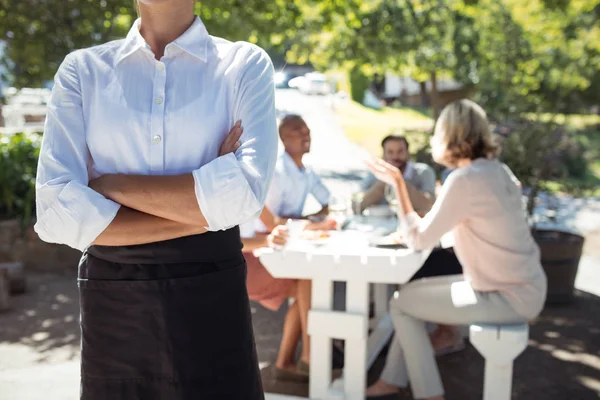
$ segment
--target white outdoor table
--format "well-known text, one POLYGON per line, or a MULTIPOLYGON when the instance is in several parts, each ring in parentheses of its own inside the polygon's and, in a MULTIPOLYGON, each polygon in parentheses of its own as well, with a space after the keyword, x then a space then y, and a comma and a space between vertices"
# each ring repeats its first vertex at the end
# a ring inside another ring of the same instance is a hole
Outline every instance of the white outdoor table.
POLYGON ((259 256, 262 263, 274 277, 312 280, 312 303, 308 318, 308 328, 311 338, 309 395, 311 399, 327 399, 362 400, 365 396, 367 370, 394 331, 387 310, 388 301, 387 284, 405 284, 422 265, 430 252, 417 252, 404 249, 397 250, 369 247, 369 232, 350 231, 334 232, 330 242, 319 247, 297 241, 289 244, 284 250, 262 249, 259 256), (332 338, 345 340, 345 363, 343 381, 331 384, 332 338), (333 311, 333 285, 335 281, 346 282, 346 311, 333 311), (376 315, 379 319, 376 329, 368 336, 369 314, 369 283, 375 283, 375 293, 376 315))

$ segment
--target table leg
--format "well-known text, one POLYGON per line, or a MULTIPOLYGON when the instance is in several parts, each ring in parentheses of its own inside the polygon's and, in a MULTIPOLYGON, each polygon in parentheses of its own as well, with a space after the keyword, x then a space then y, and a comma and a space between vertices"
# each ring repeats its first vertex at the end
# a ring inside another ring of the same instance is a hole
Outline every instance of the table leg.
MULTIPOLYGON (((366 383, 367 341, 367 332, 365 332, 364 339, 347 339, 345 345, 344 390, 345 400, 363 400, 365 396, 366 383)), ((365 327, 368 326, 369 308, 369 283, 361 281, 348 281, 346 291, 346 312, 355 315, 359 315, 363 317, 365 321, 365 327)))
POLYGON ((375 314, 375 319, 377 322, 387 315, 388 305, 390 297, 388 293, 388 284, 374 284, 374 292, 375 314))
MULTIPOLYGON (((318 333, 311 334, 310 353, 310 368, 309 395, 311 399, 326 399, 331 383, 332 345, 331 338, 322 330, 314 330, 318 333)), ((325 311, 332 310, 333 300, 333 282, 329 280, 320 278, 315 278, 312 282, 312 302, 311 309, 325 311)))
POLYGON ((394 327, 390 315, 388 314, 378 321, 377 325, 369 336, 367 343, 367 364, 366 366, 367 370, 371 367, 379 355, 394 333, 394 327))
POLYGON ((369 337, 368 342, 367 364, 366 369, 370 368, 383 348, 387 343, 393 334, 393 326, 388 311, 389 301, 390 301, 392 289, 395 289, 395 285, 383 284, 374 284, 375 318, 373 329, 369 337))

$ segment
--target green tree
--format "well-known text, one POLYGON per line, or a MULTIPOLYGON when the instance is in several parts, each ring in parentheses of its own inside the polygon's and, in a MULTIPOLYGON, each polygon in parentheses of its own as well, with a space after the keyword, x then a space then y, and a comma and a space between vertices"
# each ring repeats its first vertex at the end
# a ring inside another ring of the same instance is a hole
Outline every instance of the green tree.
POLYGON ((469 28, 470 18, 460 14, 460 8, 451 7, 454 1, 426 0, 407 0, 389 1, 374 0, 353 3, 342 12, 323 25, 323 31, 306 31, 292 49, 290 56, 294 59, 311 62, 316 65, 327 66, 333 65, 352 69, 357 66, 372 74, 390 71, 413 78, 422 83, 423 91, 427 80, 432 82, 432 104, 438 108, 436 83, 439 76, 450 77, 457 70, 463 71, 469 68, 462 63, 462 53, 469 51, 475 37, 469 28))
MULTIPOLYGON (((599 1, 572 1, 568 2, 532 0, 527 2, 508 0, 501 2, 490 0, 480 0, 476 6, 465 6, 463 13, 472 16, 478 36, 478 44, 475 52, 471 53, 469 62, 472 67, 471 81, 477 84, 479 100, 495 112, 503 115, 526 112, 567 110, 572 101, 572 94, 585 92, 597 78, 600 67, 600 42, 596 39, 600 34, 600 27, 598 23, 599 1)), ((582 94, 581 101, 586 102, 582 94)), ((593 96, 587 98, 593 101, 593 96)))
POLYGON ((358 66, 369 75, 389 71, 412 77, 420 82, 432 81, 432 102, 436 107, 436 81, 440 78, 454 78, 467 85, 477 87, 480 102, 504 113, 509 111, 566 110, 577 104, 597 104, 600 94, 592 89, 600 84, 599 36, 600 4, 599 0, 533 0, 525 2, 517 0, 366 0, 348 2, 341 10, 335 1, 323 2, 317 12, 304 15, 305 24, 288 54, 291 60, 301 62, 308 61, 323 68, 340 67, 350 70, 358 66))
MULTIPOLYGON (((98 2, 86 0, 52 1, 30 0, 0 0, 0 38, 6 45, 4 55, 0 61, 7 69, 9 75, 4 78, 17 87, 30 86, 40 86, 53 76, 63 58, 71 51, 124 37, 136 16, 133 0, 103 0, 98 2)), ((206 0, 196 4, 196 11, 202 18, 211 34, 233 40, 244 40, 259 44, 268 50, 281 50, 301 23, 300 0, 206 0)))
POLYGON ((35 0, 0 0, 0 40, 5 40, 6 46, 1 62, 10 74, 4 78, 17 87, 28 86, 41 86, 43 82, 51 79, 65 55, 78 48, 82 48, 123 36, 131 23, 131 17, 134 13, 132 2, 127 0, 91 2, 86 0, 54 1, 50 2, 35 0))

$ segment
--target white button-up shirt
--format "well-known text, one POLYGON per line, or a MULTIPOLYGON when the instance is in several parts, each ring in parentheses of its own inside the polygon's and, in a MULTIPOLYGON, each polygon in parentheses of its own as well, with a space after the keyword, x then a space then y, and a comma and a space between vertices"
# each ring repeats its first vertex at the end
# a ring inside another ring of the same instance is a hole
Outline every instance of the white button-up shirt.
MULTIPOLYGON (((316 173, 308 165, 303 168, 299 168, 286 151, 278 158, 272 183, 267 195, 265 204, 268 210, 276 216, 301 217, 308 194, 312 194, 321 205, 323 207, 328 205, 331 197, 330 192, 316 173)), ((255 236, 255 232, 264 232, 266 228, 260 219, 256 219, 245 224, 240 227, 242 237, 246 238, 255 236)))
POLYGON ((268 192, 265 205, 274 215, 279 216, 301 217, 308 194, 312 194, 321 205, 325 206, 329 204, 330 196, 330 192, 310 166, 305 165, 303 168, 299 168, 287 152, 283 152, 283 154, 278 158, 270 190, 268 192))
POLYGON ((164 56, 158 62, 139 31, 139 20, 135 22, 126 38, 69 54, 58 70, 48 110, 37 176, 37 222, 34 229, 44 241, 66 244, 81 251, 92 243, 114 218, 120 206, 89 188, 88 181, 102 175, 111 173, 157 175, 193 173, 198 204, 212 231, 227 229, 257 217, 262 209, 276 160, 277 144, 272 63, 264 51, 254 45, 243 42, 234 43, 210 36, 201 20, 197 17, 191 27, 178 39, 166 46, 164 56), (244 130, 241 147, 234 153, 219 157, 220 146, 237 119, 241 120, 244 130))

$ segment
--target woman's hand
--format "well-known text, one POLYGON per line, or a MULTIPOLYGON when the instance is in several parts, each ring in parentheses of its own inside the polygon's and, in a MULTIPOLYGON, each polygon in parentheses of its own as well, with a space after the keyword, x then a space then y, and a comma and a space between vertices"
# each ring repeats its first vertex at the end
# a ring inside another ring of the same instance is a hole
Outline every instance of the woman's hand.
POLYGON ((365 161, 367 165, 376 178, 392 186, 397 187, 399 183, 403 180, 403 176, 398 168, 380 159, 374 158, 365 161))
POLYGON ((229 153, 234 153, 241 145, 239 140, 243 132, 243 128, 241 126, 241 121, 237 121, 235 125, 232 128, 222 144, 219 152, 219 156, 223 156, 229 153))
POLYGON ((288 230, 286 226, 282 225, 277 225, 267 237, 267 242, 269 247, 273 248, 282 247, 287 243, 288 239, 288 230))

